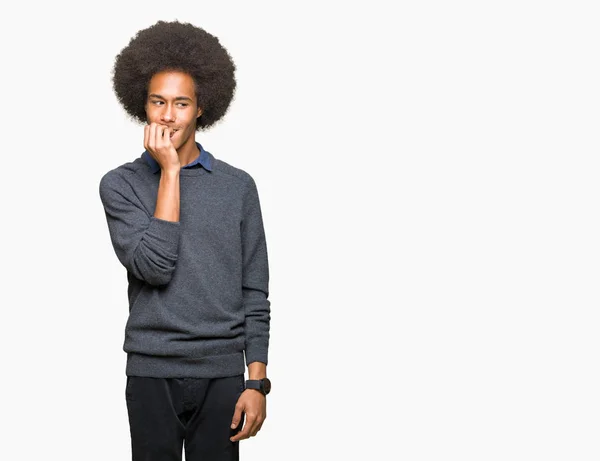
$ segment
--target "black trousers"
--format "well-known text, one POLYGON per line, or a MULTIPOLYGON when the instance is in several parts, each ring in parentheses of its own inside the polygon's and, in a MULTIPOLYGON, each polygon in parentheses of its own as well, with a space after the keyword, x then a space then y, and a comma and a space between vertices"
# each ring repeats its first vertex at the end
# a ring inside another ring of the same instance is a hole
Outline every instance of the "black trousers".
POLYGON ((244 389, 245 383, 244 373, 236 376, 223 378, 159 378, 128 376, 125 393, 130 427, 133 461, 182 461, 182 446, 185 447, 185 461, 239 461, 239 442, 231 442, 230 437, 236 434, 243 426, 246 415, 242 415, 238 428, 232 429, 231 424, 236 402, 244 389))

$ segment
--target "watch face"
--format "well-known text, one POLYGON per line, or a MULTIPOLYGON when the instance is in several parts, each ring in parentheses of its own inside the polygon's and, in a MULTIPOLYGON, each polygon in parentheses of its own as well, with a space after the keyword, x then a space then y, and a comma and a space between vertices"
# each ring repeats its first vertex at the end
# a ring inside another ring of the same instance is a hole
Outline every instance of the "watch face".
POLYGON ((264 378, 263 381, 263 387, 265 394, 268 394, 270 392, 271 388, 271 383, 269 379, 268 378, 264 378))

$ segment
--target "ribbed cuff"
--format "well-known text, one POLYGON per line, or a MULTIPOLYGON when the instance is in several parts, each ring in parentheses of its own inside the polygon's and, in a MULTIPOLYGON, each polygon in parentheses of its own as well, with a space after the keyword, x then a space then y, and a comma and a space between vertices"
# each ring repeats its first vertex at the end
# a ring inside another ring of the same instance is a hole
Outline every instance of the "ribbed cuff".
POLYGON ((168 221, 152 216, 147 231, 147 236, 149 236, 153 239, 162 247, 174 254, 178 254, 178 247, 180 238, 181 224, 179 221, 168 221))
POLYGON ((245 356, 246 366, 253 362, 260 362, 268 364, 268 351, 263 348, 259 348, 247 347, 245 351, 245 356))

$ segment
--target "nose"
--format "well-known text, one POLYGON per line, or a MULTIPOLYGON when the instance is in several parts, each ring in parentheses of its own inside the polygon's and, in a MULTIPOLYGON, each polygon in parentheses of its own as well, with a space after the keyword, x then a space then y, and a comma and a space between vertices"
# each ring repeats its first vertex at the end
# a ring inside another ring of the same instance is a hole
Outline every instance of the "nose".
POLYGON ((161 115, 161 121, 166 122, 172 122, 174 119, 173 110, 171 106, 167 104, 166 103, 163 111, 161 115))

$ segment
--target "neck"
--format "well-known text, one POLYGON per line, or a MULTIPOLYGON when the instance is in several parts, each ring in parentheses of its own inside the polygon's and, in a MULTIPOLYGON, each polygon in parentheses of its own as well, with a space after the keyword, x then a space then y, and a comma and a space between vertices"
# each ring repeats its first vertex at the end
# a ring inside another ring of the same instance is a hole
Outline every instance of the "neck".
POLYGON ((197 158, 201 154, 197 146, 193 137, 191 137, 188 141, 177 149, 179 160, 182 167, 190 163, 197 158))

